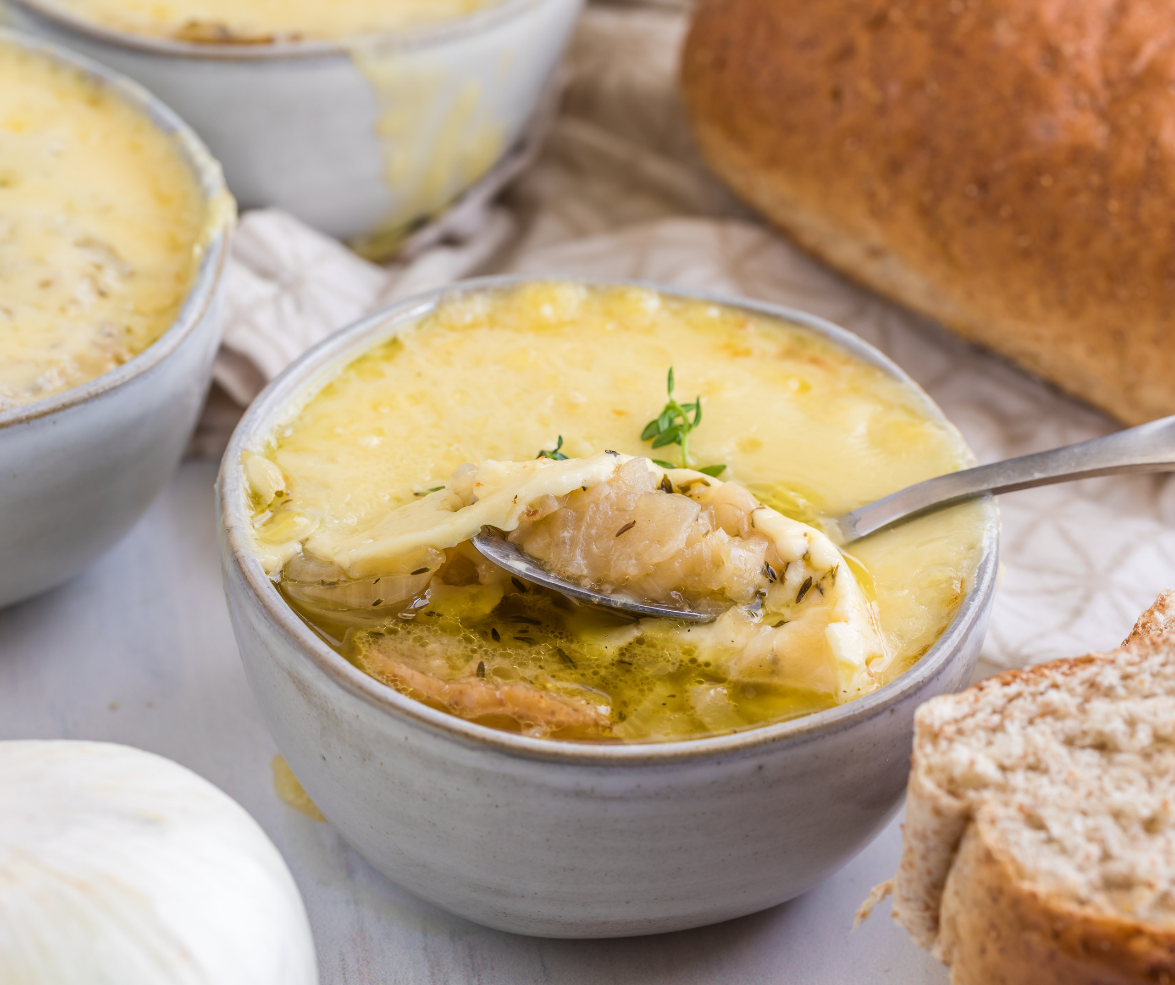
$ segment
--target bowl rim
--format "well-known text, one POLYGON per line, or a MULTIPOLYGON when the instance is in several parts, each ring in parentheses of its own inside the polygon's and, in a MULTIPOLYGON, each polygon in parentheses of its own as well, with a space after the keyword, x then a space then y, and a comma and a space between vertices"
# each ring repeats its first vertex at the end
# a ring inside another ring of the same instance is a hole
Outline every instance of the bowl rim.
POLYGON ((404 30, 358 35, 349 39, 263 42, 259 43, 204 43, 134 34, 101 25, 55 7, 50 0, 8 0, 11 4, 29 14, 52 22, 57 26, 105 44, 166 57, 202 60, 261 62, 291 59, 349 57, 348 52, 357 48, 369 49, 377 52, 413 50, 441 46, 522 17, 532 9, 558 0, 500 0, 485 7, 446 21, 404 30))
MULTIPOLYGON (((773 317, 811 331, 886 372, 915 391, 935 419, 959 433, 928 394, 889 358, 849 331, 809 313, 771 303, 638 280, 523 275, 474 278, 421 293, 386 306, 330 336, 295 361, 259 395, 236 426, 223 458, 217 481, 218 528, 223 537, 222 546, 241 575, 252 601, 287 642, 332 682, 379 711, 476 748, 489 748, 516 758, 592 766, 609 765, 682 764, 699 759, 747 754, 768 746, 801 744, 883 714, 950 664, 975 625, 984 618, 994 596, 998 565, 1000 515, 992 497, 983 497, 990 511, 981 555, 972 584, 943 633, 913 667, 871 693, 838 706, 785 721, 702 738, 654 742, 578 742, 529 737, 489 728, 429 707, 362 672, 319 639, 284 600, 249 548, 249 523, 240 461, 242 453, 260 446, 259 439, 293 417, 346 364, 430 313, 444 299, 526 283, 554 281, 592 287, 637 287, 656 291, 666 296, 711 303, 773 317)), ((226 591, 231 595, 231 573, 225 568, 226 591)))
POLYGON ((205 241, 201 260, 186 296, 171 326, 142 352, 108 372, 62 392, 0 412, 0 431, 71 408, 122 386, 151 370, 178 348, 202 320, 213 301, 228 252, 228 243, 235 220, 235 209, 219 164, 193 130, 173 111, 142 86, 91 59, 29 34, 0 27, 0 47, 7 44, 77 70, 148 118, 158 131, 174 141, 199 187, 207 212, 203 234, 205 241))

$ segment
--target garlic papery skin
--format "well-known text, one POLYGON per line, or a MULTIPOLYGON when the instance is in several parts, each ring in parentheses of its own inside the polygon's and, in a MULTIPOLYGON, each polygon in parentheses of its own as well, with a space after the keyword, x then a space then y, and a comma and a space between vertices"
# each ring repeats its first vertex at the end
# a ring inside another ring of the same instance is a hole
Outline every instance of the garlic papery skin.
POLYGON ((203 778, 163 757, 120 745, 67 741, 0 741, 0 985, 317 985, 317 962, 308 920, 297 886, 277 849, 243 808, 203 778))

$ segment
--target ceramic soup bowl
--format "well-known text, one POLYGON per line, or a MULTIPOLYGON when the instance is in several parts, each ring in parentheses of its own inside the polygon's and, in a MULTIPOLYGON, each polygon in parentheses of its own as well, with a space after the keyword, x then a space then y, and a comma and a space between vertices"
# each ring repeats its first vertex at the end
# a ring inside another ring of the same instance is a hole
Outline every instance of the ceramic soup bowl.
POLYGON ((440 211, 488 170, 515 142, 531 117, 570 36, 582 0, 507 0, 451 22, 399 34, 356 38, 347 42, 305 41, 241 44, 196 43, 122 33, 69 15, 41 0, 13 0, 10 17, 15 25, 71 47, 141 82, 190 122, 221 162, 230 188, 243 208, 278 206, 334 237, 358 242, 373 254, 386 253, 413 224, 440 211))
MULTIPOLYGON (((481 924, 518 933, 557 937, 606 937, 667 932, 718 922, 767 908, 801 894, 851 859, 894 817, 906 783, 914 711, 925 699, 966 686, 978 654, 992 604, 998 556, 998 523, 988 525, 976 572, 946 631, 910 670, 864 697, 800 718, 713 737, 658 743, 604 744, 545 740, 486 728, 430 708, 367 676, 326 645, 287 604, 252 552, 251 513, 241 462, 351 360, 414 323, 454 292, 493 289, 504 281, 487 279, 407 300, 346 329, 302 358, 260 396, 239 425, 222 463, 218 499, 223 574, 233 623, 250 685, 284 757, 330 823, 379 870, 417 895, 481 924)), ((895 365, 855 336, 812 315, 759 303, 658 288, 662 294, 715 301, 805 327, 910 386, 932 415, 942 415, 895 365)))
POLYGON ((1 38, 77 68, 151 120, 157 128, 176 142, 208 208, 206 244, 200 265, 174 323, 143 352, 113 370, 64 392, 0 413, 0 606, 24 599, 67 580, 114 543, 135 523, 174 471, 194 427, 210 382, 212 362, 220 340, 217 290, 234 215, 219 166, 193 132, 173 112, 137 85, 90 61, 20 34, 0 32, 1 38))

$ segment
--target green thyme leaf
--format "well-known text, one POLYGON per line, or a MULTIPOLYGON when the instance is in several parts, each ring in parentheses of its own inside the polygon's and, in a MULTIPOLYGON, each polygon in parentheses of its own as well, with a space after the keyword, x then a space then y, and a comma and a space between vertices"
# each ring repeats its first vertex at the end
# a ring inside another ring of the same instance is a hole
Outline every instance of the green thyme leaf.
POLYGON ((545 458, 557 461, 567 460, 568 457, 560 451, 563 444, 563 435, 558 435, 557 444, 553 450, 540 450, 535 460, 545 458))
POLYGON ((698 471, 704 474, 715 477, 719 476, 727 467, 723 464, 719 464, 717 465, 712 465, 701 468, 698 471))
POLYGON ((675 469, 679 467, 678 465, 662 460, 656 459, 651 459, 652 462, 664 469, 675 469))
MULTIPOLYGON (((688 446, 688 434, 702 423, 702 404, 700 395, 691 403, 679 404, 674 398, 675 379, 673 368, 669 367, 667 378, 668 401, 658 416, 646 424, 641 433, 641 441, 651 441, 653 450, 675 443, 681 447, 681 468, 691 468, 688 446)), ((725 465, 712 465, 703 470, 706 474, 716 476, 725 469, 725 465)), ((664 468, 676 467, 659 460, 653 460, 664 468)))

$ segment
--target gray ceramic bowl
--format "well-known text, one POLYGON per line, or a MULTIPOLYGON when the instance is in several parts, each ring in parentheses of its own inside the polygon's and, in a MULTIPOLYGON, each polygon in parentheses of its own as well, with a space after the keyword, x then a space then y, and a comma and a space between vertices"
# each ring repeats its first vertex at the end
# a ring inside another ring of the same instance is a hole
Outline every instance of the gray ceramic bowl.
POLYGON ((175 469, 194 426, 210 381, 212 361, 221 338, 216 293, 234 213, 217 163, 190 129, 173 113, 137 85, 92 62, 45 43, 2 30, 0 41, 25 47, 78 68, 152 120, 160 130, 175 140, 211 209, 208 245, 195 280, 174 324, 144 352, 114 370, 60 394, 0 413, 0 606, 32 596, 70 578, 122 536, 140 516, 175 469))
POLYGON ((383 100, 411 106, 410 122, 399 108, 401 132, 382 147, 377 133, 382 102, 347 46, 325 42, 289 42, 265 44, 204 44, 149 38, 110 30, 63 13, 43 0, 11 0, 12 24, 74 48, 142 83, 190 122, 221 162, 229 185, 243 208, 278 206, 334 237, 350 240, 370 236, 385 225, 400 228, 437 211, 480 176, 443 149, 456 139, 459 152, 480 132, 494 132, 498 157, 516 141, 535 109, 572 30, 583 0, 509 0, 458 20, 400 35, 360 38, 352 44, 389 67, 383 100), (398 185, 385 178, 389 150, 416 164, 398 185))
MULTIPOLYGON (((909 672, 868 696, 804 718, 712 738, 657 744, 579 744, 529 738, 493 730, 432 710, 365 675, 321 642, 287 605, 250 552, 250 524, 240 460, 352 359, 428 313, 443 297, 505 283, 486 279, 404 301, 343 331, 301 359, 259 397, 240 424, 226 453, 219 479, 220 542, 227 597, 248 679, 278 746, 315 803, 345 838, 379 870, 423 898, 487 926, 527 934, 560 937, 624 936, 678 930, 733 918, 772 906, 805 891, 852 858, 889 822, 898 806, 907 777, 914 709, 928 698, 965 687, 979 652, 994 593, 999 544, 995 512, 974 583, 945 634, 909 672)), ((937 417, 939 410, 894 364, 852 334, 810 315, 769 305, 645 285, 672 295, 703 298, 803 325, 909 384, 937 417)))

